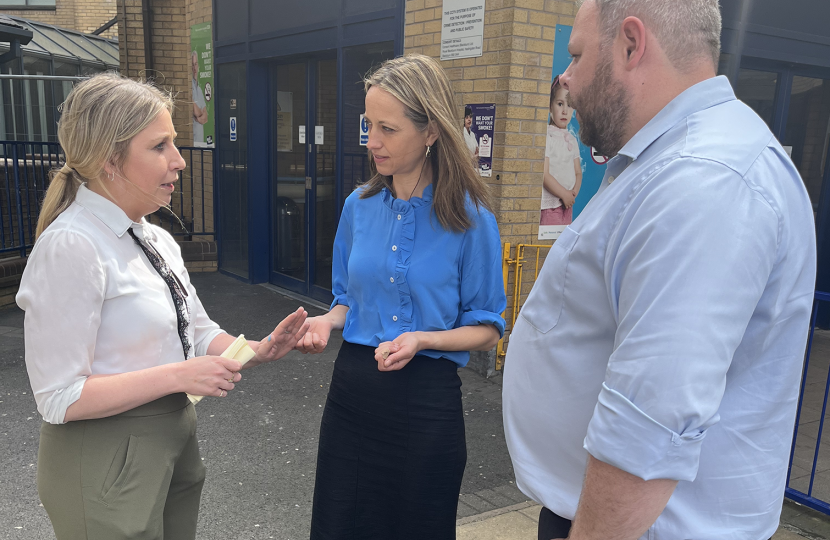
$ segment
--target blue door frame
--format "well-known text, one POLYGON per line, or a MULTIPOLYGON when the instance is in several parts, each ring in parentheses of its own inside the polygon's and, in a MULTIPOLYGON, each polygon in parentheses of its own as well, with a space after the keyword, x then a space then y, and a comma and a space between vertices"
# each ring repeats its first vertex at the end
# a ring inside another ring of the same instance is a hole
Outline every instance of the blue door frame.
MULTIPOLYGON (((329 304, 333 298, 331 291, 315 285, 317 270, 316 260, 317 216, 316 194, 317 190, 317 145, 313 143, 314 135, 313 128, 317 123, 317 88, 318 64, 320 60, 333 58, 331 54, 318 54, 300 57, 291 57, 271 62, 268 66, 304 63, 306 67, 306 108, 304 122, 306 129, 305 172, 311 180, 305 191, 305 212, 303 225, 305 236, 304 256, 305 260, 304 278, 302 280, 277 272, 273 265, 273 250, 277 249, 276 239, 269 233, 269 268, 268 281, 276 285, 329 304)), ((273 151, 273 145, 269 145, 270 165, 271 173, 266 178, 272 178, 277 168, 277 160, 280 159, 279 153, 273 151)), ((342 182, 337 174, 336 207, 339 215, 341 204, 342 182)), ((336 129, 336 159, 341 159, 341 129, 336 129)), ((269 141, 275 141, 274 126, 277 124, 273 120, 269 122, 269 141)), ((276 90, 273 79, 269 78, 268 95, 272 95, 276 90)), ((342 85, 338 84, 338 111, 340 103, 342 85)), ((274 210, 269 210, 272 223, 276 216, 274 210)), ((268 202, 273 200, 269 182, 268 202)), ((275 229, 270 222, 267 230, 273 233, 275 229)), ((274 112, 269 105, 268 117, 274 112)))

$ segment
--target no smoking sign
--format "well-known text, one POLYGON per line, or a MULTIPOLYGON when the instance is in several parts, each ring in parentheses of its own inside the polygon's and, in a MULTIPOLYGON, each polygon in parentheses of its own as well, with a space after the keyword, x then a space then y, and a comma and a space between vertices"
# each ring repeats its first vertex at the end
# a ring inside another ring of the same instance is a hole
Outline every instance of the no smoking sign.
POLYGON ((591 149, 591 157, 594 162, 598 165, 605 165, 609 161, 608 157, 601 154, 593 147, 591 149))

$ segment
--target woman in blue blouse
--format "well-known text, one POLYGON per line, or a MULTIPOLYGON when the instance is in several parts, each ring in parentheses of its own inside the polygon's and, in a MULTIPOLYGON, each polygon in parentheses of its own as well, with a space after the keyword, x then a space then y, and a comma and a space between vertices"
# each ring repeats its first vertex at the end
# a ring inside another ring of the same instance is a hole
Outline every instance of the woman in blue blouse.
POLYGON ((333 329, 342 329, 344 341, 337 358, 321 427, 311 530, 311 539, 454 539, 457 503, 466 460, 466 446, 458 367, 467 364, 470 350, 490 350, 505 330, 501 315, 506 303, 502 282, 500 240, 486 185, 477 174, 459 129, 451 85, 439 63, 427 56, 415 55, 384 62, 366 81, 365 117, 369 126, 368 148, 375 176, 346 199, 334 244, 333 283, 334 302, 329 314, 309 319, 310 329, 296 347, 303 352, 322 352, 333 329))

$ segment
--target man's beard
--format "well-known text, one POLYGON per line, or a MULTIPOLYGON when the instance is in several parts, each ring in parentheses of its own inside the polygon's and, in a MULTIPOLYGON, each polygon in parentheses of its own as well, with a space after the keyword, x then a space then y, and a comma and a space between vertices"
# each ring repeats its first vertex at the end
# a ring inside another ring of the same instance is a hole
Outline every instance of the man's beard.
POLYGON ((610 157, 615 156, 624 146, 624 131, 628 121, 630 110, 630 100, 621 83, 613 77, 610 58, 597 66, 592 82, 577 96, 571 93, 571 97, 574 107, 578 111, 580 127, 580 138, 585 145, 593 147, 599 154, 610 157))

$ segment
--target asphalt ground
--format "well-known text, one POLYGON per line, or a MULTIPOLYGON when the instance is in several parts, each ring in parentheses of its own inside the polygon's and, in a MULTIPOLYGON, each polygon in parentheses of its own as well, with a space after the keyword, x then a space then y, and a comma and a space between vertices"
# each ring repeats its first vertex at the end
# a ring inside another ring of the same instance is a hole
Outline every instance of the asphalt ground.
MULTIPOLYGON (((334 362, 342 339, 333 335, 326 352, 319 355, 302 355, 294 351, 279 361, 243 372, 243 379, 226 399, 206 398, 198 406, 198 438, 208 473, 202 497, 198 538, 206 540, 263 539, 296 540, 308 538, 319 426, 334 362)), ((36 466, 40 419, 31 393, 24 363, 23 312, 13 306, 0 309, 0 450, 4 464, 0 471, 0 539, 54 540, 49 521, 36 492, 36 466)), ((468 369, 460 369, 468 450, 468 459, 457 516, 461 518, 526 501, 513 484, 514 478, 502 428, 500 378, 486 379, 468 369)), ((246 284, 220 273, 192 274, 192 280, 210 316, 232 335, 241 333, 258 340, 302 302, 261 286, 246 284)), ((322 310, 306 305, 310 315, 322 314, 322 310)))

